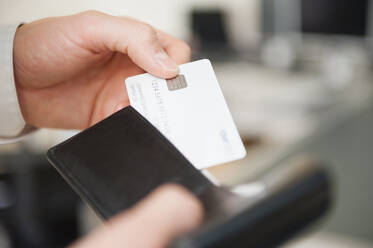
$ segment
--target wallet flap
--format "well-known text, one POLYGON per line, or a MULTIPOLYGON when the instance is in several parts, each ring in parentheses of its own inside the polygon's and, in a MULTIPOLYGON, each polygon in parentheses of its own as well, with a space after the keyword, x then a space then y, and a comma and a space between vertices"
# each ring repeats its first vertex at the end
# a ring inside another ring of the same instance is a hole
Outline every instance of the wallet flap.
POLYGON ((128 208, 144 197, 155 188, 162 184, 174 182, 184 186, 196 195, 202 194, 203 191, 212 186, 212 183, 199 172, 165 137, 133 108, 129 106, 121 110, 102 121, 49 150, 47 154, 48 159, 79 195, 83 198, 104 218, 108 218, 123 210, 128 208))

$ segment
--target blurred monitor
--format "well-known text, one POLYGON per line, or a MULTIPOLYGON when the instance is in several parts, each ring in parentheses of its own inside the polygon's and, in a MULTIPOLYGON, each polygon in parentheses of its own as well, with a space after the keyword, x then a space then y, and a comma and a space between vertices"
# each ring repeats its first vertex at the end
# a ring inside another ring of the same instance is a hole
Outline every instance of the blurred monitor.
POLYGON ((344 35, 362 37, 371 36, 372 21, 371 0, 283 0, 279 1, 273 0, 263 0, 262 5, 262 18, 263 32, 269 35, 290 32, 299 32, 307 34, 332 35, 344 35))
POLYGON ((191 26, 194 38, 198 39, 198 43, 205 48, 205 46, 218 46, 225 45, 228 41, 228 40, 225 28, 225 20, 223 12, 220 10, 198 10, 194 9, 191 14, 191 26))
POLYGON ((301 0, 300 9, 301 31, 305 33, 328 34, 362 36, 366 36, 367 32, 368 12, 369 0, 301 0))
POLYGON ((192 33, 192 37, 193 59, 197 59, 201 58, 208 57, 214 60, 228 60, 232 58, 236 55, 235 51, 230 42, 226 27, 226 22, 225 13, 223 9, 193 9, 190 14, 190 26, 192 33))

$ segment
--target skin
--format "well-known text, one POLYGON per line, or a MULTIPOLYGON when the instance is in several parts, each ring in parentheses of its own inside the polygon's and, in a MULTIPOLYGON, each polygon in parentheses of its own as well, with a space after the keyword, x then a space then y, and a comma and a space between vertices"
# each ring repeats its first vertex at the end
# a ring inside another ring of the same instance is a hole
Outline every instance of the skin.
POLYGON ((190 48, 186 43, 152 27, 147 24, 125 17, 114 17, 98 12, 87 11, 76 15, 43 19, 20 27, 16 33, 14 41, 14 71, 17 91, 22 113, 27 123, 39 127, 46 127, 76 129, 84 129, 101 120, 119 109, 129 105, 129 101, 124 84, 125 78, 145 71, 162 78, 172 78, 178 74, 177 65, 189 61, 190 55, 190 48))
POLYGON ((73 244, 70 248, 120 248, 126 247, 147 248, 162 248, 167 246, 167 244, 181 234, 192 230, 197 227, 202 219, 202 207, 198 201, 190 193, 180 186, 176 185, 166 185, 157 189, 134 208, 120 214, 98 229, 91 234, 73 244))
MULTIPOLYGON (((189 61, 190 49, 186 43, 145 23, 125 17, 116 17, 93 11, 89 11, 74 15, 42 19, 19 27, 14 38, 13 58, 15 82, 21 111, 27 124, 38 127, 73 129, 85 129, 129 104, 124 82, 127 77, 145 72, 164 78, 171 78, 179 74, 177 65, 189 61)), ((73 248, 130 247, 166 247, 169 242, 179 235, 196 228, 202 219, 203 211, 201 204, 188 190, 176 185, 162 186, 134 207, 120 214, 86 237, 72 244, 73 248)))

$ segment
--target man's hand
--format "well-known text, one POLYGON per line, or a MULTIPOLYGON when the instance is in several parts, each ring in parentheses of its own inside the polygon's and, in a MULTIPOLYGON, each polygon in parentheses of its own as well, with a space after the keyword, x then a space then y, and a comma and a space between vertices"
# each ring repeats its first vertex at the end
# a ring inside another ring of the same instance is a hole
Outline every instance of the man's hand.
POLYGON ((146 71, 158 77, 169 78, 176 76, 178 72, 177 64, 188 62, 190 55, 190 49, 187 44, 144 23, 128 18, 110 16, 99 12, 89 11, 75 15, 44 19, 21 26, 17 31, 14 41, 14 71, 17 91, 22 113, 26 122, 37 127, 48 127, 74 129, 83 129, 99 121, 129 104, 124 82, 125 78, 146 71))
POLYGON ((114 248, 118 247, 153 248, 163 248, 179 235, 186 232, 190 231, 196 227, 202 219, 202 207, 198 200, 190 193, 180 186, 174 185, 166 185, 156 190, 151 195, 131 209, 115 217, 103 226, 85 238, 72 245, 71 248, 114 248))
MULTIPOLYGON (((71 16, 50 18, 23 25, 17 30, 14 41, 13 59, 15 80, 20 107, 26 123, 38 127, 48 127, 74 129, 83 129, 99 121, 129 104, 124 82, 127 77, 146 71, 158 77, 171 78, 178 74, 178 64, 189 61, 190 49, 185 43, 146 24, 129 18, 111 16, 98 12, 90 11, 71 16)), ((195 197, 180 186, 163 186, 133 208, 115 217, 100 229, 72 246, 77 248, 126 247, 164 247, 175 237, 196 227, 202 219, 202 208, 200 203, 195 197)))

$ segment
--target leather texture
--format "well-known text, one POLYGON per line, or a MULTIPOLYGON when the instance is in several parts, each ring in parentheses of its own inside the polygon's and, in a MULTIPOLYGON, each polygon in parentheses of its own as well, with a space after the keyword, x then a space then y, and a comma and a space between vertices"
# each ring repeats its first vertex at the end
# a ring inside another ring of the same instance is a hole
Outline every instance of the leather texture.
MULTIPOLYGON (((106 219, 132 206, 160 185, 173 182, 184 186, 200 199, 205 209, 205 218, 203 223, 195 232, 187 234, 173 241, 170 247, 177 248, 197 247, 201 248, 250 247, 275 247, 295 235, 305 227, 324 214, 329 205, 330 197, 329 176, 323 168, 317 166, 292 180, 288 181, 274 191, 256 199, 252 198, 242 197, 233 193, 227 188, 215 186, 204 176, 154 127, 135 110, 131 107, 127 107, 60 144, 50 149, 47 154, 48 159, 53 165, 82 198, 86 200, 99 215, 106 219)), ((275 177, 278 182, 278 173, 275 177)))
POLYGON ((86 199, 103 218, 108 218, 125 209, 130 207, 160 185, 171 182, 181 184, 195 194, 199 195, 214 185, 206 178, 154 127, 135 110, 131 107, 126 107, 104 120, 49 150, 47 154, 48 159, 82 198, 86 199))

